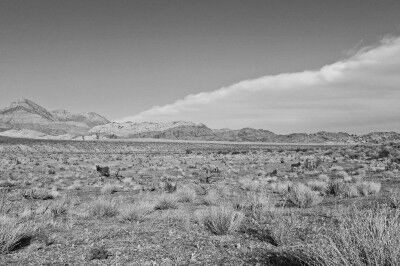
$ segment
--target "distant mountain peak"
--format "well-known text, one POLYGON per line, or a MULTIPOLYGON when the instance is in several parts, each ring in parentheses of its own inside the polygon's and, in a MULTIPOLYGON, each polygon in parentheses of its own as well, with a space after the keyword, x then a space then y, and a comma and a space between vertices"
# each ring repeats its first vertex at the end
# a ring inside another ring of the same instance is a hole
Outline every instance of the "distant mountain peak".
POLYGON ((31 100, 24 98, 12 102, 9 106, 3 109, 0 109, 0 129, 6 128, 7 129, 30 129, 52 134, 61 134, 77 132, 80 134, 84 134, 92 127, 109 123, 110 121, 97 113, 91 112, 79 114, 75 114, 62 109, 51 112, 31 100))
POLYGON ((10 118, 18 119, 17 115, 22 115, 17 113, 19 112, 27 112, 41 117, 46 120, 52 121, 56 121, 55 120, 51 113, 43 107, 28 99, 22 98, 11 103, 10 106, 4 109, 0 110, 0 114, 7 114, 7 113, 11 116, 10 118))

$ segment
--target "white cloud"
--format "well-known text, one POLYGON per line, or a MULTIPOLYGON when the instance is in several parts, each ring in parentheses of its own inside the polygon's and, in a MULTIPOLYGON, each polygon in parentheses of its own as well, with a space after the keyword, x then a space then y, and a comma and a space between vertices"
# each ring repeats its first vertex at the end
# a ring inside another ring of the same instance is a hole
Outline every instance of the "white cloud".
POLYGON ((396 130, 400 132, 400 38, 386 38, 376 47, 364 48, 350 58, 323 67, 316 71, 307 71, 296 73, 287 73, 244 81, 210 92, 204 92, 187 96, 172 103, 164 106, 157 106, 131 117, 124 118, 119 121, 160 121, 185 120, 204 123, 212 128, 221 128, 225 127, 234 128, 251 127, 268 129, 280 133, 317 131, 321 130, 359 132, 396 130))

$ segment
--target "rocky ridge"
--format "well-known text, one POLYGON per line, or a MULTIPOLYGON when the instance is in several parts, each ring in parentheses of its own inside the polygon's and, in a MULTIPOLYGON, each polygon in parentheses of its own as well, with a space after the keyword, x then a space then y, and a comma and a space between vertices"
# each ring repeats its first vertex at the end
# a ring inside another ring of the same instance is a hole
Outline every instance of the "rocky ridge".
MULTIPOLYGON (((74 114, 64 110, 60 111, 60 110, 51 112, 28 99, 21 99, 10 104, 10 106, 0 110, 0 131, 17 130, 28 130, 55 136, 67 134, 76 135, 85 135, 94 126, 109 123, 107 119, 95 113, 74 114)), ((26 133, 30 131, 25 131, 26 133)))

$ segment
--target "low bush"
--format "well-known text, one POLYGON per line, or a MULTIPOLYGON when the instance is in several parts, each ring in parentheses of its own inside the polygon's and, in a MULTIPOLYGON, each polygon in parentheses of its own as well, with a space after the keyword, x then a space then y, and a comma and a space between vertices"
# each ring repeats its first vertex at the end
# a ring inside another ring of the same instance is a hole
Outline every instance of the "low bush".
POLYGON ((307 265, 330 265, 334 266, 345 265, 400 265, 400 212, 397 210, 392 210, 385 208, 381 208, 376 210, 370 210, 364 211, 356 209, 341 218, 335 229, 323 229, 314 240, 307 244, 304 243, 295 247, 291 248, 291 256, 295 255, 307 265))
POLYGON ((32 222, 27 222, 6 216, 2 215, 4 216, 0 216, 0 254, 4 254, 16 250, 25 246, 29 245, 31 241, 34 237, 36 235, 36 231, 35 227, 30 223, 32 222))
POLYGON ((22 194, 23 197, 27 199, 36 199, 45 200, 54 199, 58 194, 56 191, 44 189, 42 188, 34 188, 26 190, 25 190, 22 194))
POLYGON ((312 190, 320 192, 324 195, 328 188, 328 183, 324 181, 316 180, 311 180, 307 182, 307 186, 309 186, 312 190))
POLYGON ((249 217, 259 217, 265 213, 271 211, 275 209, 275 202, 273 202, 270 196, 264 191, 259 192, 251 192, 246 195, 242 197, 238 197, 236 201, 233 201, 233 207, 234 209, 243 213, 249 217))
POLYGON ((91 216, 100 217, 114 217, 119 213, 118 208, 116 204, 110 201, 101 199, 98 199, 90 204, 89 209, 89 213, 91 216))
POLYGON ((376 182, 370 182, 366 181, 366 182, 357 183, 357 187, 359 191, 360 194, 364 196, 375 194, 379 193, 381 189, 381 184, 376 182))
POLYGON ((103 194, 112 194, 119 191, 120 189, 120 187, 114 184, 109 184, 111 183, 107 184, 106 184, 101 188, 100 193, 103 194))
POLYGON ((186 186, 178 189, 177 194, 177 200, 180 202, 194 202, 196 198, 196 191, 193 189, 187 186, 186 186))
POLYGON ((300 208, 306 208, 319 204, 322 200, 322 199, 316 192, 311 190, 310 188, 305 185, 301 183, 296 183, 290 187, 287 197, 287 202, 291 205, 293 205, 300 208))
POLYGON ((388 193, 387 197, 388 203, 391 208, 400 208, 400 190, 396 189, 398 190, 393 190, 388 193))
POLYGON ((216 190, 209 190, 206 195, 201 198, 201 204, 208 205, 219 205, 221 201, 221 198, 219 194, 216 190))
POLYGON ((161 210, 174 209, 178 208, 177 204, 177 200, 175 196, 176 195, 164 194, 160 196, 158 196, 160 197, 156 200, 154 208, 156 210, 161 210))
POLYGON ((285 182, 277 182, 273 183, 270 185, 273 192, 280 194, 284 194, 288 192, 289 187, 291 186, 291 182, 287 181, 283 181, 285 182))
POLYGON ((328 175, 324 174, 320 174, 319 176, 318 174, 318 178, 320 181, 329 182, 330 178, 328 175))
POLYGON ((350 197, 358 197, 359 193, 357 185, 352 183, 346 183, 342 180, 334 180, 330 182, 327 190, 327 194, 339 197, 345 197, 343 198, 350 197))
POLYGON ((104 245, 100 245, 102 246, 95 246, 91 247, 86 257, 87 262, 88 261, 95 260, 103 260, 107 259, 112 255, 111 252, 108 251, 104 245))
POLYGON ((62 217, 67 215, 69 210, 69 202, 65 200, 61 200, 53 204, 49 207, 50 212, 53 218, 57 218, 62 217))
POLYGON ((240 228, 244 218, 244 215, 240 212, 236 211, 229 207, 223 206, 213 206, 203 210, 197 212, 197 216, 199 223, 212 233, 216 235, 223 235, 232 233, 237 232, 240 228))
POLYGON ((125 222, 140 222, 144 220, 146 216, 152 212, 154 208, 153 204, 150 202, 144 201, 142 202, 138 202, 131 204, 123 206, 119 211, 119 215, 120 221, 125 222))

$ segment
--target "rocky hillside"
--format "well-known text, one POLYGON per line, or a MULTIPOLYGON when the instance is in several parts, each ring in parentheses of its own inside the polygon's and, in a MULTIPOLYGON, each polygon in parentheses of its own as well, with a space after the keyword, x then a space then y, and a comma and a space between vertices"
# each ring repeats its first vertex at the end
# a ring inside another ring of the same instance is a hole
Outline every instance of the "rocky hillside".
POLYGON ((262 129, 244 128, 239 130, 221 129, 211 129, 202 124, 197 124, 189 122, 179 121, 178 122, 162 123, 147 122, 137 123, 130 122, 122 123, 112 123, 95 127, 91 129, 89 133, 108 138, 150 138, 180 140, 196 140, 219 141, 250 142, 290 143, 381 143, 394 141, 395 142, 400 141, 400 134, 393 132, 377 132, 364 135, 356 135, 343 132, 333 133, 324 131, 310 134, 304 133, 296 133, 285 135, 279 135, 267 130, 262 129))
POLYGON ((68 121, 77 122, 81 122, 92 128, 92 127, 107 124, 111 122, 106 119, 106 118, 96 113, 92 112, 76 114, 74 114, 66 110, 56 110, 51 112, 54 117, 59 121, 68 122, 68 121))
POLYGON ((95 113, 73 114, 64 110, 60 111, 60 110, 51 112, 30 100, 23 99, 12 103, 11 102, 10 106, 0 110, 0 131, 13 130, 28 130, 35 131, 49 135, 59 135, 68 134, 75 135, 86 134, 94 126, 109 123, 107 119, 95 113))
POLYGON ((129 138, 141 136, 148 137, 154 134, 165 132, 171 129, 176 128, 196 127, 200 125, 191 122, 179 121, 172 122, 162 122, 158 123, 152 122, 135 122, 115 123, 115 122, 99 126, 93 127, 89 133, 94 134, 98 134, 104 136, 112 136, 120 138, 129 138))

